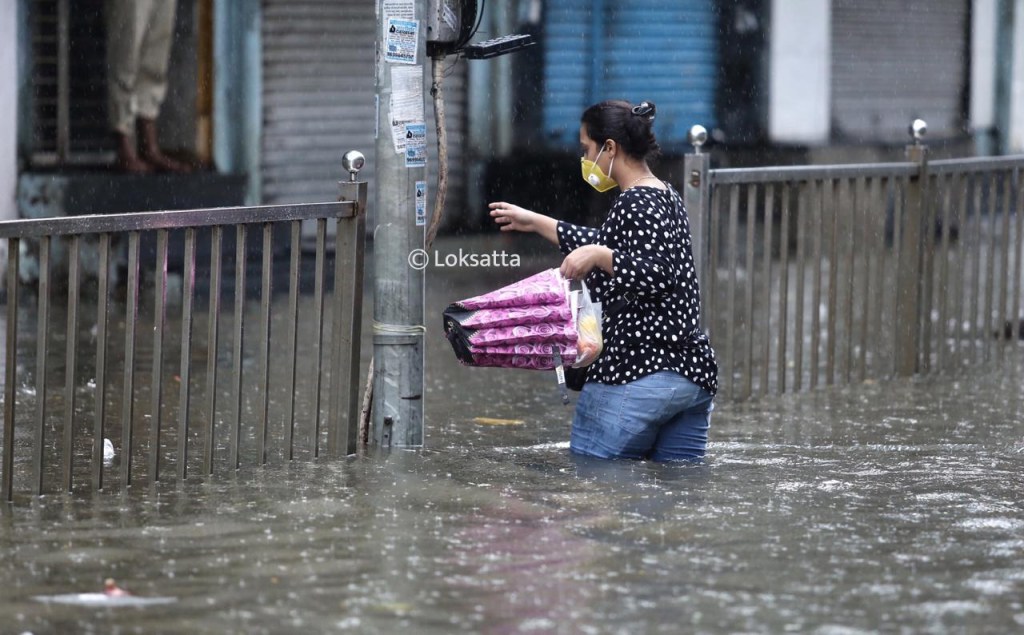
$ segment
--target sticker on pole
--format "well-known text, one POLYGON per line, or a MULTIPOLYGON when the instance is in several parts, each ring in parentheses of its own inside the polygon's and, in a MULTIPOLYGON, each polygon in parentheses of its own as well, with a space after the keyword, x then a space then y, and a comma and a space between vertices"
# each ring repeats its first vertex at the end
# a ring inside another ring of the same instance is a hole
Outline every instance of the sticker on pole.
POLYGON ((426 166, 426 128, 425 123, 406 124, 405 145, 405 162, 406 168, 420 168, 426 166))
POLYGON ((385 61, 393 63, 416 64, 417 60, 418 20, 405 20, 389 18, 385 41, 385 61))
POLYGON ((426 226, 426 207, 427 185, 426 181, 415 181, 415 222, 416 226, 426 226))

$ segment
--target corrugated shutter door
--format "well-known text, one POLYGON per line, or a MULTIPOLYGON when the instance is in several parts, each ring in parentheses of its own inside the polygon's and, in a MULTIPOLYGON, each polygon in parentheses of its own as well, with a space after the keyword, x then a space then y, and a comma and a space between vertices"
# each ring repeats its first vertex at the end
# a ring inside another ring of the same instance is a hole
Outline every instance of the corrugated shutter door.
POLYGON ((376 19, 372 3, 323 0, 264 0, 262 16, 263 74, 262 83, 263 115, 261 164, 262 170, 262 200, 267 204, 334 200, 337 196, 337 181, 342 177, 341 158, 346 151, 357 148, 372 160, 374 145, 374 34, 376 19))
MULTIPOLYGON (((337 180, 344 178, 340 161, 344 153, 354 149, 363 152, 368 161, 360 177, 369 180, 372 202, 376 126, 374 53, 376 21, 374 3, 357 0, 264 0, 261 31, 263 50, 263 127, 261 161, 263 202, 268 204, 335 200, 337 196, 337 180)), ((444 83, 450 164, 448 206, 452 210, 464 200, 465 179, 461 164, 466 107, 465 64, 459 64, 444 83)), ((428 181, 431 202, 436 181, 436 138, 428 84, 425 88, 428 137, 428 181)), ((424 67, 425 83, 430 81, 429 67, 424 67)))
POLYGON ((663 146, 684 143, 688 129, 698 123, 710 129, 716 125, 715 107, 718 67, 718 29, 713 0, 637 0, 628 3, 567 0, 548 4, 545 20, 545 87, 544 124, 546 136, 558 147, 576 147, 579 116, 587 105, 603 99, 620 98, 635 102, 645 99, 653 100, 658 106, 657 134, 663 146), (593 40, 595 31, 599 33, 600 41, 593 40))
POLYGON ((912 120, 919 117, 927 121, 930 134, 944 135, 957 134, 962 128, 967 46, 966 27, 968 9, 966 0, 878 0, 868 3, 857 0, 833 0, 833 24, 832 80, 834 136, 839 140, 892 142, 907 140, 907 128, 912 120))

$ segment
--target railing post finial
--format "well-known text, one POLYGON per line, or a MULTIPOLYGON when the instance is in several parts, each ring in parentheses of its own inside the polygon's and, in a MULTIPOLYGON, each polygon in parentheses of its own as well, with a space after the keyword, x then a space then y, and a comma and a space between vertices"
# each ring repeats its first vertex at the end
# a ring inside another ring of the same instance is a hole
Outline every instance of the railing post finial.
POLYGON ((914 141, 914 145, 920 145, 927 133, 927 125, 925 121, 921 119, 915 119, 911 124, 909 128, 909 133, 914 141))
POLYGON ((707 139, 707 130, 701 125, 697 124, 697 125, 692 126, 688 132, 687 138, 688 142, 694 147, 694 154, 701 154, 701 148, 707 139))
POLYGON ((356 181, 356 175, 365 166, 365 157, 360 151, 353 150, 346 153, 342 159, 342 166, 349 174, 349 180, 352 182, 356 181))

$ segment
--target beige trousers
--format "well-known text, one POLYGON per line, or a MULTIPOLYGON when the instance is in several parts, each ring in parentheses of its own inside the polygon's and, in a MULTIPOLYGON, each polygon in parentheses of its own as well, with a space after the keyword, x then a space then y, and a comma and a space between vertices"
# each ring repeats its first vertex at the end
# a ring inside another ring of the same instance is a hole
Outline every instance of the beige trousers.
POLYGON ((108 87, 108 108, 110 124, 113 130, 130 135, 134 134, 135 117, 156 119, 167 91, 167 71, 174 30, 176 0, 106 0, 108 87))

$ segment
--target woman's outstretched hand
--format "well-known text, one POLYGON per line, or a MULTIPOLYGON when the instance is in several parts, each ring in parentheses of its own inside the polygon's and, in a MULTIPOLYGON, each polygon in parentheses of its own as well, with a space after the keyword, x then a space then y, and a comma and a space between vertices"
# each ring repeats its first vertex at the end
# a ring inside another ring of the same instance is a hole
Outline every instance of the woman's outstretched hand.
POLYGON ((489 204, 490 215, 500 227, 501 231, 509 231, 532 232, 539 234, 553 243, 558 244, 557 231, 557 221, 550 217, 523 208, 507 202, 493 202, 489 204))
POLYGON ((536 217, 541 215, 510 203, 502 202, 494 202, 489 204, 490 212, 491 217, 499 224, 502 231, 513 231, 532 232, 536 231, 536 217))

